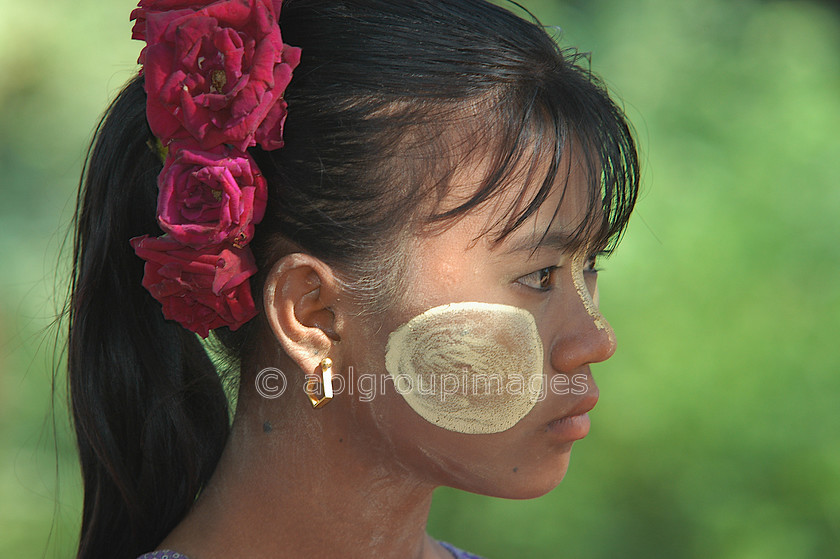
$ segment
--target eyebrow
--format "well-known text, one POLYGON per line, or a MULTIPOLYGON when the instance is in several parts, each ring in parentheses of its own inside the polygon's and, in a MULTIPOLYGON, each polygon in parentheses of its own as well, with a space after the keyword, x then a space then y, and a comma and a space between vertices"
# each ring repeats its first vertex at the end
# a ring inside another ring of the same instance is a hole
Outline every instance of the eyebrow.
POLYGON ((526 251, 533 252, 541 248, 549 248, 561 251, 565 251, 575 244, 573 237, 564 231, 560 230, 552 230, 545 233, 538 233, 536 232, 531 235, 516 239, 511 240, 504 254, 509 254, 526 251))

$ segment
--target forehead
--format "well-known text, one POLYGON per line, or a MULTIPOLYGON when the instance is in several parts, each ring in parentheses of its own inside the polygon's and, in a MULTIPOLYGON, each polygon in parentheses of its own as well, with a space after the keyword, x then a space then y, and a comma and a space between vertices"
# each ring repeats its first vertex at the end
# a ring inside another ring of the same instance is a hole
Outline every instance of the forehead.
MULTIPOLYGON (((593 176, 597 169, 593 170, 578 149, 567 146, 563 150, 556 168, 552 173, 552 157, 532 151, 521 158, 491 196, 466 212, 430 230, 439 232, 452 227, 471 235, 470 242, 507 250, 520 250, 540 244, 576 248, 592 244, 588 239, 596 236, 597 231, 589 231, 604 221, 600 204, 593 204, 593 176)), ((470 164, 459 165, 452 178, 449 190, 439 203, 439 212, 443 213, 468 202, 483 186, 494 171, 494 162, 485 156, 470 164)))
MULTIPOLYGON (((502 279, 525 272, 523 263, 531 260, 537 249, 552 243, 551 248, 575 255, 589 247, 567 243, 568 239, 585 219, 588 206, 588 183, 585 165, 570 163, 567 171, 560 172, 541 205, 510 234, 499 240, 498 233, 503 230, 516 210, 526 207, 540 187, 540 181, 527 182, 527 170, 522 169, 487 200, 441 226, 410 236, 405 246, 408 263, 402 280, 404 284, 403 303, 412 308, 429 308, 446 302, 484 300, 502 302, 497 287, 502 279)), ((441 202, 455 208, 470 197, 483 179, 485 169, 477 165, 470 168, 460 168, 450 191, 441 202)))

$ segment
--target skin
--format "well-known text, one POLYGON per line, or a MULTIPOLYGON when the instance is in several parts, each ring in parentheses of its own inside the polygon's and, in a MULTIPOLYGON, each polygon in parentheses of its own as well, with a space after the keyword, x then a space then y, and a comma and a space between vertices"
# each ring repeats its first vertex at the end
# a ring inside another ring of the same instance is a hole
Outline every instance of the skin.
MULTIPOLYGON (((572 231, 586 210, 585 179, 579 165, 572 165, 559 214, 553 212, 561 199, 562 181, 537 213, 501 244, 494 244, 488 230, 520 190, 515 185, 444 230, 412 237, 408 247, 411 265, 405 278, 404 296, 382 316, 359 318, 360 304, 343 292, 330 267, 309 255, 291 254, 280 260, 271 271, 264 292, 266 326, 262 353, 243 364, 243 379, 231 437, 214 476, 187 517, 160 546, 186 554, 192 559, 318 557, 354 558, 393 557, 423 559, 452 557, 424 531, 434 488, 444 485, 491 496, 521 499, 544 495, 563 479, 574 439, 548 427, 558 418, 585 413, 594 406, 599 394, 588 365, 610 358, 616 342, 608 323, 585 297, 595 292, 595 274, 572 263, 586 254, 569 254, 558 241, 534 247, 548 226, 553 234, 572 231), (428 308, 459 301, 498 303, 526 309, 534 316, 544 349, 544 371, 548 382, 557 375, 583 375, 587 389, 584 394, 548 394, 522 420, 506 431, 489 434, 462 434, 437 427, 420 417, 391 386, 368 402, 344 392, 316 411, 302 392, 305 374, 318 373, 320 360, 329 355, 336 371, 352 383, 359 374, 387 374, 384 363, 388 334, 428 308), (265 366, 284 370, 290 386, 281 398, 265 399, 254 391, 254 374, 265 366), (582 282, 588 293, 578 293, 582 282)), ((481 175, 481 165, 460 176, 446 203, 455 203, 470 192, 481 175)))

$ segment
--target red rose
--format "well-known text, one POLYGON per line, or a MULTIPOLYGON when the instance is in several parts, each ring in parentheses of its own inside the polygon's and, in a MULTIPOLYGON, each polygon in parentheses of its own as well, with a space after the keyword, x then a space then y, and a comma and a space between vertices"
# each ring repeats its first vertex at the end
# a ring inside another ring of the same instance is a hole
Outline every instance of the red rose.
MULTIPOLYGON (((161 12, 187 8, 197 10, 204 7, 209 3, 195 0, 141 0, 137 8, 132 11, 130 15, 130 20, 136 21, 132 31, 132 39, 146 41, 145 29, 146 15, 149 12, 161 12)), ((282 4, 282 0, 273 0, 273 6, 275 15, 279 16, 282 4)))
POLYGON ((265 211, 267 196, 266 180, 260 175, 256 164, 249 155, 224 146, 219 146, 208 151, 194 149, 175 141, 169 148, 169 155, 159 178, 158 219, 161 228, 174 239, 185 245, 198 249, 203 247, 227 242, 241 248, 248 244, 253 237, 254 225, 262 220, 265 211))
POLYGON ((164 317, 178 322, 186 328, 206 338, 210 330, 226 325, 234 330, 257 315, 247 279, 257 271, 251 249, 239 249, 226 245, 207 247, 201 250, 191 249, 166 236, 155 238, 147 236, 131 238, 131 244, 138 256, 146 261, 142 285, 162 304, 164 317))
POLYGON ((194 137, 203 149, 210 149, 223 143, 232 144, 242 151, 258 143, 266 150, 282 147, 282 128, 286 113, 286 104, 282 96, 299 61, 300 49, 283 44, 277 20, 280 4, 279 0, 221 0, 203 6, 187 0, 170 0, 161 2, 145 2, 133 13, 136 20, 134 37, 145 38, 147 45, 140 57, 144 67, 147 98, 147 118, 154 134, 166 144, 173 139, 194 137))

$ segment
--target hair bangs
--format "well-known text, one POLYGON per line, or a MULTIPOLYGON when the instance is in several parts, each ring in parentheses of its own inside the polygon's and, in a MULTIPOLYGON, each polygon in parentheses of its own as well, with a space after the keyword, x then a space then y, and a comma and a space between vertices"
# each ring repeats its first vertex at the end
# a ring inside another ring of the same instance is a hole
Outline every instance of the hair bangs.
POLYGON ((541 208, 556 188, 564 189, 553 215, 556 219, 564 199, 572 166, 578 162, 583 165, 587 183, 587 206, 584 216, 570 233, 569 249, 574 251, 611 252, 621 239, 636 201, 640 178, 639 162, 632 130, 621 109, 615 104, 598 78, 576 64, 585 56, 574 51, 563 51, 566 63, 530 81, 507 85, 493 97, 474 104, 473 118, 459 120, 460 146, 448 146, 460 154, 437 184, 439 201, 452 186, 449 182, 459 167, 476 163, 479 157, 486 162, 483 176, 470 197, 458 205, 431 215, 431 222, 448 222, 487 202, 501 191, 519 183, 517 195, 483 234, 492 234, 494 243, 501 242, 520 227, 541 208), (464 132, 464 120, 470 132, 464 132))

